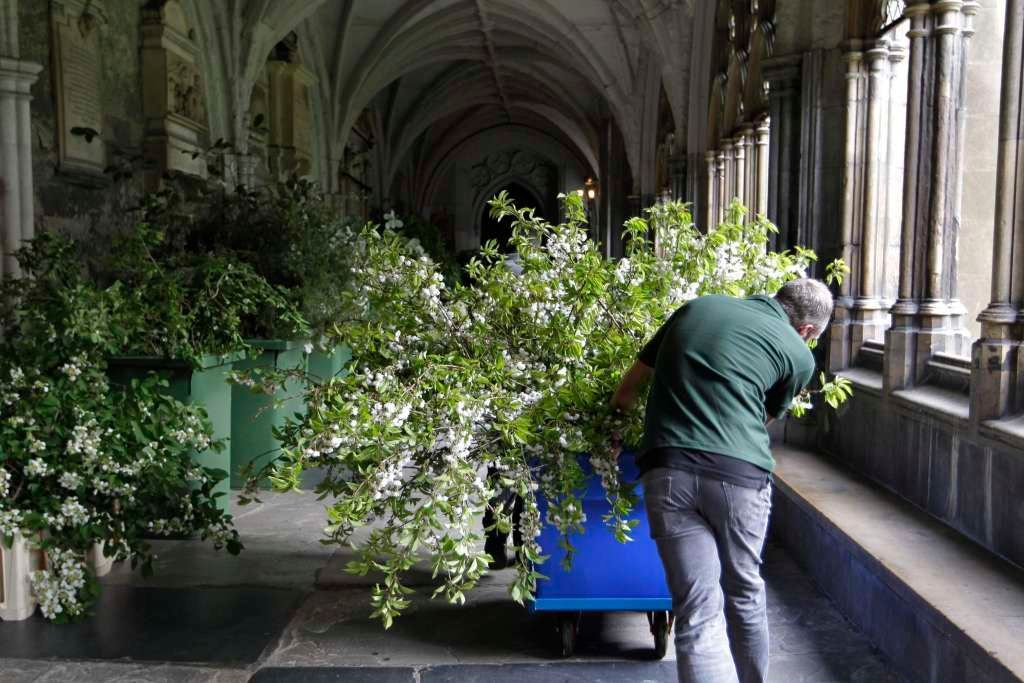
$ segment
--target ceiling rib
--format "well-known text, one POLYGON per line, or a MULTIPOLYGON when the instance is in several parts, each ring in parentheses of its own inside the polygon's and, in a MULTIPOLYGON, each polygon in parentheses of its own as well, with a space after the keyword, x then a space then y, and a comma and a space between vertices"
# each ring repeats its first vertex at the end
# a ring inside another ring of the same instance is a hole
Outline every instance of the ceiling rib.
POLYGON ((483 38, 484 45, 488 56, 488 65, 491 71, 498 96, 502 103, 507 118, 511 121, 512 117, 511 108, 498 66, 496 51, 493 38, 491 33, 492 25, 489 19, 484 0, 475 0, 476 7, 480 23, 480 28, 483 38))

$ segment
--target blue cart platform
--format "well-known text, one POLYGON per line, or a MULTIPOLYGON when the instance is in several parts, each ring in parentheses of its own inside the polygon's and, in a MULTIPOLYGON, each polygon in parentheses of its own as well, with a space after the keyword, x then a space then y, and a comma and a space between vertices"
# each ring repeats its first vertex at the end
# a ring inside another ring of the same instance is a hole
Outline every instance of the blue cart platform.
MULTIPOLYGON (((649 537, 649 527, 644 510, 642 486, 639 482, 639 472, 632 454, 623 453, 618 462, 624 481, 635 482, 639 500, 630 517, 638 522, 631 535, 634 540, 625 544, 617 542, 611 529, 602 519, 610 510, 599 476, 592 471, 588 456, 580 456, 579 463, 588 477, 586 489, 581 498, 586 516, 585 533, 572 535, 571 541, 576 551, 569 571, 561 565, 566 552, 559 546, 559 533, 553 525, 545 525, 538 540, 548 559, 538 570, 549 578, 538 581, 534 600, 530 605, 531 612, 556 613, 558 617, 562 656, 569 656, 574 652, 579 618, 583 612, 633 611, 646 613, 655 642, 655 650, 658 657, 664 656, 672 623, 671 612, 672 604, 663 569, 654 541, 649 537)), ((547 501, 539 496, 538 503, 542 520, 546 517, 547 501)))

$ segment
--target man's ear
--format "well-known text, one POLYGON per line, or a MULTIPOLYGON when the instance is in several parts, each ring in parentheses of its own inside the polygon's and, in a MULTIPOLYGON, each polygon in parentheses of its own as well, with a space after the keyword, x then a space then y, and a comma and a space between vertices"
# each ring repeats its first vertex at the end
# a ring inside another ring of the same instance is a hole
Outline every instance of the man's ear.
POLYGON ((800 336, 804 341, 808 341, 817 337, 818 333, 817 329, 814 325, 808 324, 797 326, 796 330, 800 336))

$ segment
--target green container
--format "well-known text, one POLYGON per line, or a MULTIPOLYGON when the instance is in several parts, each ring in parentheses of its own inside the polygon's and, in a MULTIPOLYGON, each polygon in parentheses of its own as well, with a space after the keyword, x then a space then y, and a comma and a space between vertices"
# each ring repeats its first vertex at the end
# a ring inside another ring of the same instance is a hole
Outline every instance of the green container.
POLYGON ((308 363, 308 372, 310 380, 317 383, 323 383, 334 377, 344 376, 345 365, 351 360, 351 349, 346 345, 342 344, 327 352, 316 350, 309 354, 308 363))
MULTIPOLYGON (((244 487, 245 479, 241 474, 242 468, 251 463, 257 469, 280 455, 280 443, 273 435, 274 429, 284 425, 287 417, 305 414, 304 388, 306 383, 296 378, 277 388, 273 395, 253 392, 249 387, 235 385, 232 389, 231 439, 231 487, 236 489, 244 487)), ((307 371, 307 360, 303 342, 276 340, 248 340, 254 349, 246 359, 235 362, 234 369, 238 371, 266 368, 307 371)))
MULTIPOLYGON (((213 428, 213 439, 226 441, 227 447, 219 453, 211 451, 192 454, 196 462, 205 467, 222 470, 227 474, 231 469, 232 404, 232 386, 227 380, 233 364, 243 358, 244 354, 231 354, 223 356, 204 356, 198 369, 185 360, 150 357, 115 357, 108 361, 108 373, 113 384, 128 385, 134 379, 143 379, 153 373, 169 382, 166 393, 185 404, 202 406, 206 411, 213 428)), ((229 482, 226 478, 217 485, 214 492, 226 494, 217 499, 218 508, 226 511, 230 508, 229 482)))

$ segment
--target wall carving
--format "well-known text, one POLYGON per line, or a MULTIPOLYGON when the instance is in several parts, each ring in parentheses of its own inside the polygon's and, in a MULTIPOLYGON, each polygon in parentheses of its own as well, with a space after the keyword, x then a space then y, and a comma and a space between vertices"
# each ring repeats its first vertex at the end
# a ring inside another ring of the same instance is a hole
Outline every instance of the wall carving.
POLYGON ((204 124, 207 119, 201 75, 198 66, 194 63, 181 59, 173 54, 169 56, 168 75, 168 109, 172 113, 190 120, 200 125, 204 124))
POLYGON ((158 186, 166 172, 176 172, 203 178, 207 177, 207 161, 201 153, 208 144, 208 124, 204 85, 199 62, 199 50, 183 10, 177 0, 163 0, 147 4, 142 13, 142 47, 143 109, 145 121, 144 153, 153 168, 147 173, 147 186, 151 188, 158 186))
POLYGON ((492 154, 470 168, 469 179, 477 200, 495 184, 505 178, 520 178, 525 180, 541 193, 544 198, 548 198, 554 194, 555 174, 551 164, 545 159, 521 150, 507 150, 492 154))

